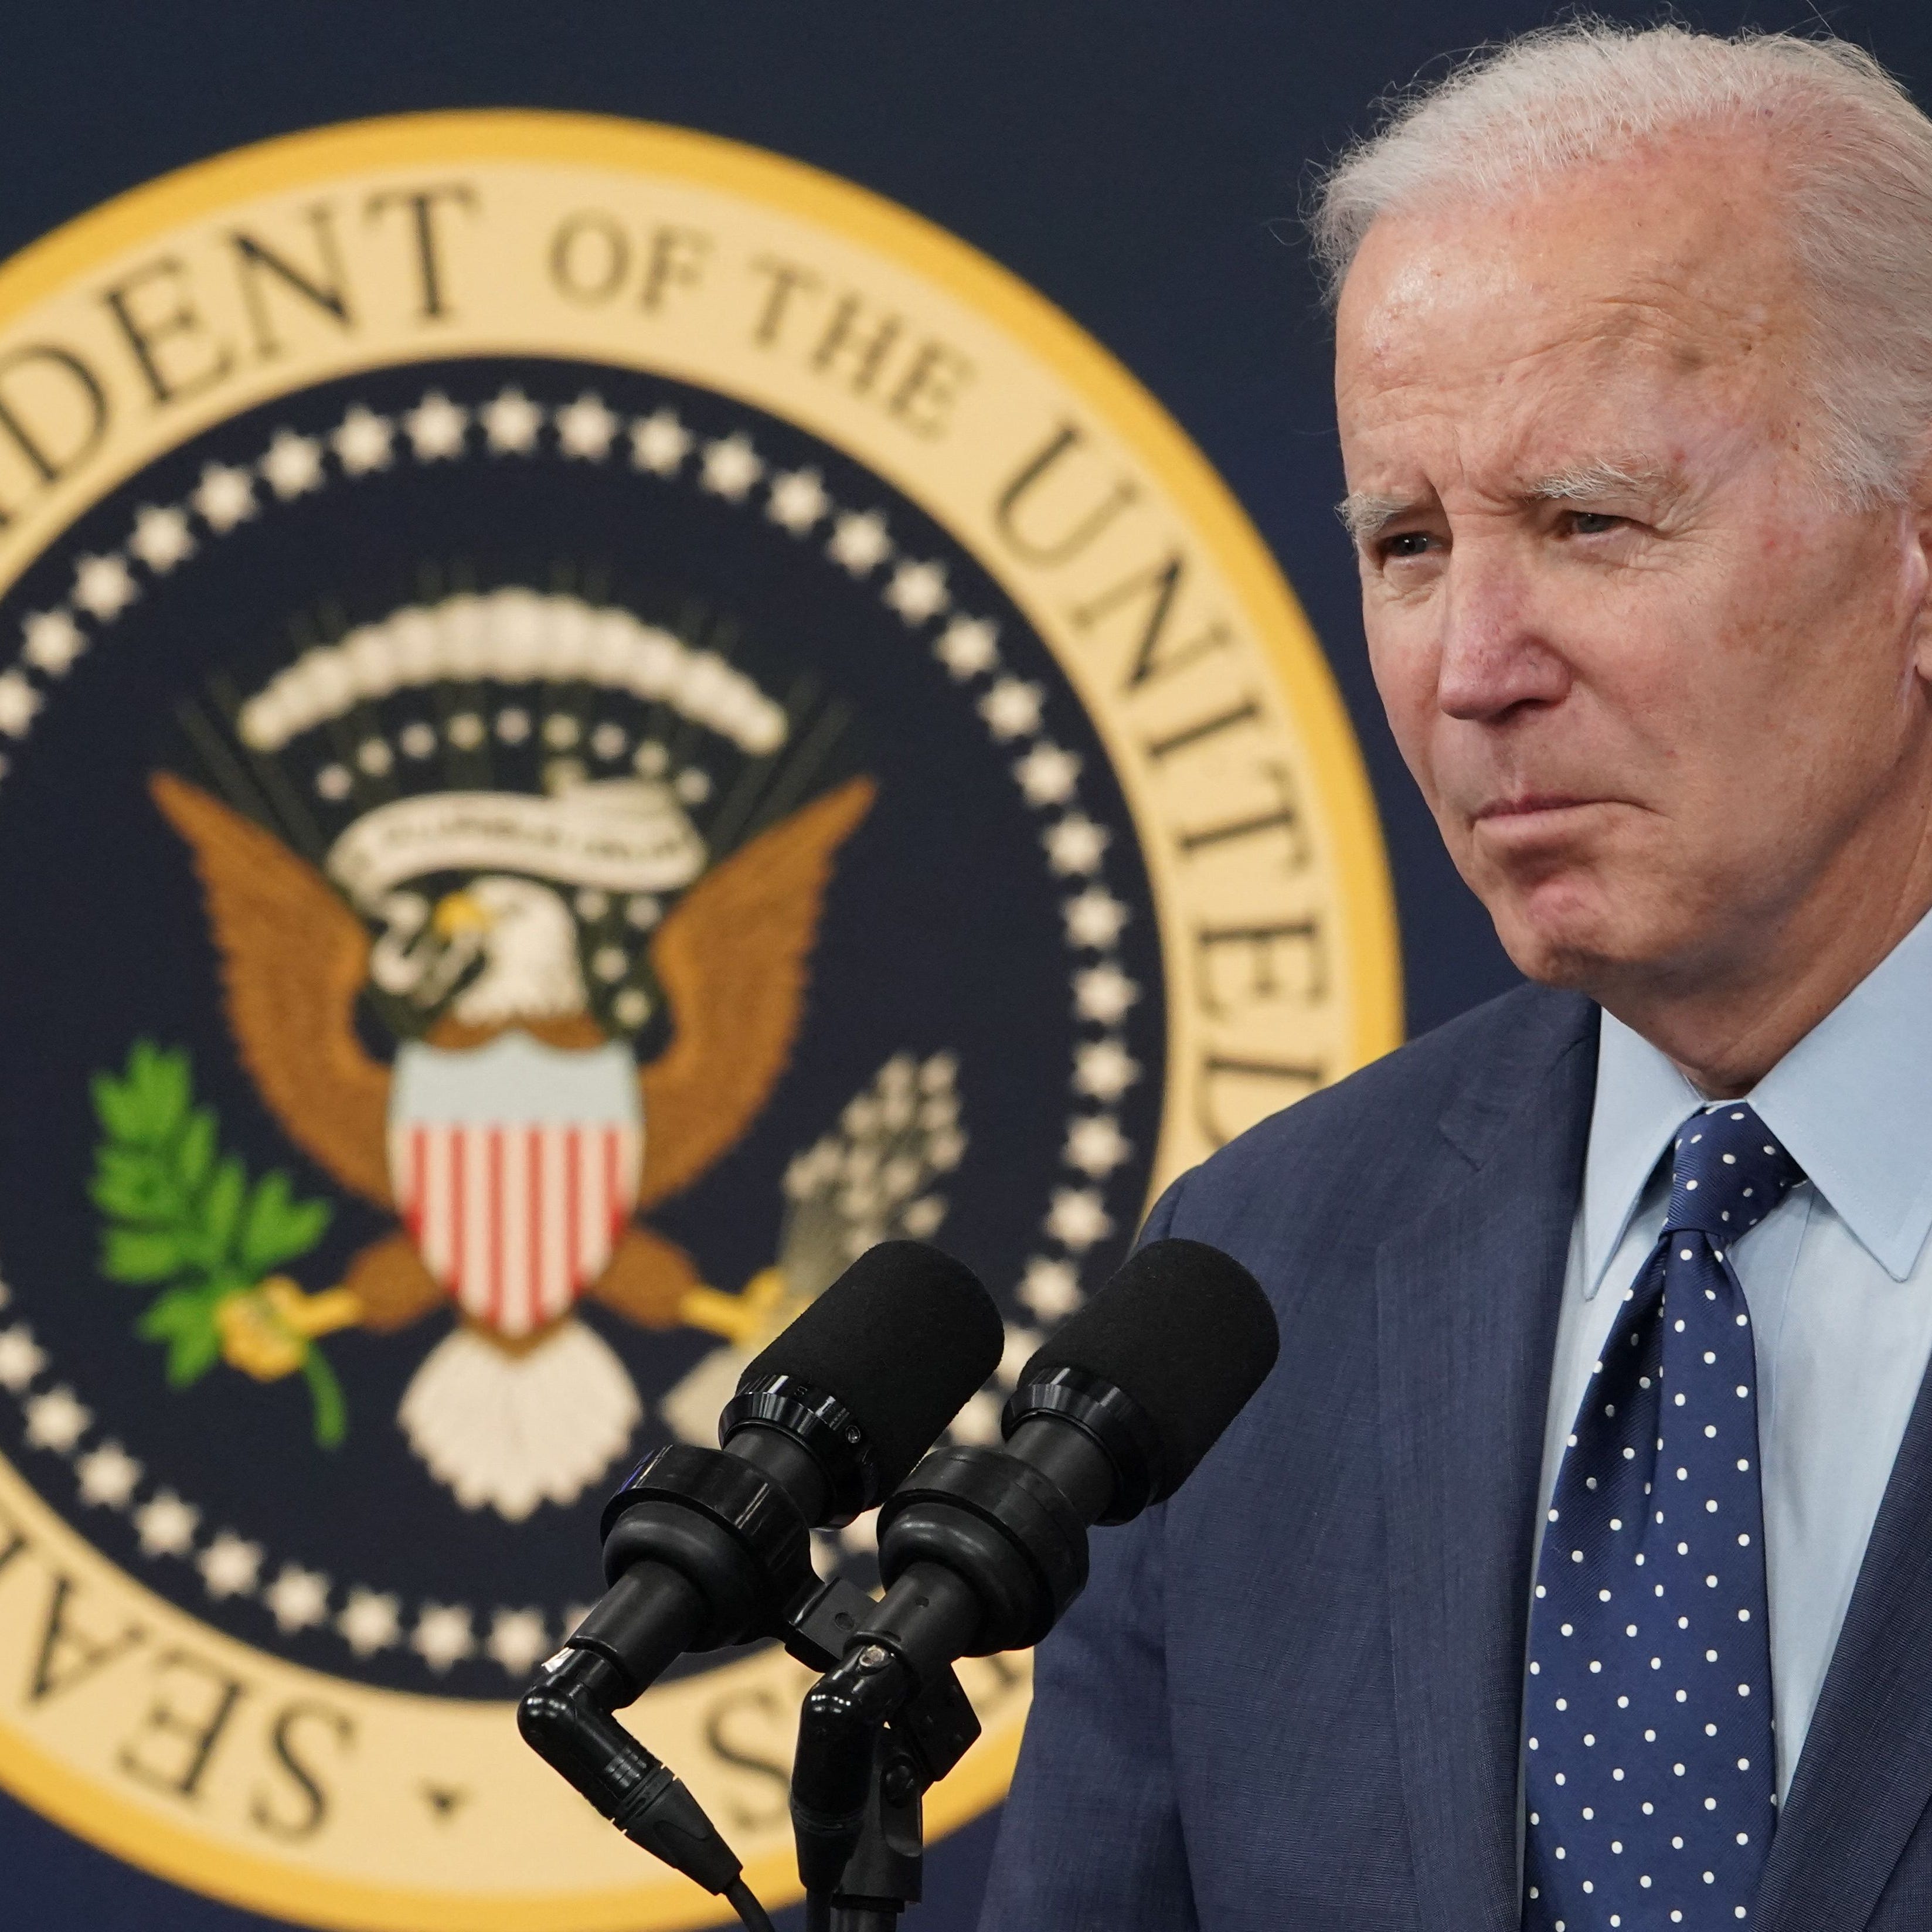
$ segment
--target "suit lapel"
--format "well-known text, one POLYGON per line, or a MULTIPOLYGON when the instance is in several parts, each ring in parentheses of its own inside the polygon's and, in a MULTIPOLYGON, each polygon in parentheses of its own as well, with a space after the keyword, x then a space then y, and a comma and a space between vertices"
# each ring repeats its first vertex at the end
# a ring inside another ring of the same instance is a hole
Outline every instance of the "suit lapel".
POLYGON ((1866 1925, 1905 1845, 1932 1798, 1932 1375, 1927 1377, 1906 1427, 1774 1841, 1754 1922, 1766 1932, 1858 1932, 1866 1925))
POLYGON ((1393 1651, 1399 1746, 1424 1922, 1467 1932, 1512 1932, 1520 1922, 1516 1835, 1517 1757, 1534 1520, 1556 1330, 1570 1232, 1582 1179, 1595 1072, 1595 1010, 1562 998, 1502 1043, 1444 1116, 1445 1192, 1380 1246, 1376 1256, 1383 1465, 1388 1501, 1393 1651))

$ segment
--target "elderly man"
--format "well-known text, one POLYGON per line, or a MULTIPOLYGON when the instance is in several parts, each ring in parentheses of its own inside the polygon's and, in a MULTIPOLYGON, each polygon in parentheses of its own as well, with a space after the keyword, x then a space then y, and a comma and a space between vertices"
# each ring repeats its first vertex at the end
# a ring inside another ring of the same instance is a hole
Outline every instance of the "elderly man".
POLYGON ((1328 178, 1316 229, 1338 282, 1337 400, 1372 664, 1397 740, 1459 867, 1532 982, 1255 1130, 1172 1189, 1150 1226, 1230 1249, 1270 1287, 1284 1335, 1278 1371, 1187 1490, 1132 1528, 1097 1536, 1090 1590, 1040 1654, 1038 1697, 996 1864, 987 1932, 1300 1932, 1372 1928, 1924 1932, 1932 1900, 1932 125, 1868 58, 1839 44, 1582 26, 1520 40, 1410 103, 1328 178))

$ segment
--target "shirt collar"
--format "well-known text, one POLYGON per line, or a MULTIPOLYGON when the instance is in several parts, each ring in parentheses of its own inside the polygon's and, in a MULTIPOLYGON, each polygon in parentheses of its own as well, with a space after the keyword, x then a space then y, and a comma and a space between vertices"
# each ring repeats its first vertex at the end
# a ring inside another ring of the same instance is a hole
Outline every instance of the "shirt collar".
MULTIPOLYGON (((1747 1097, 1851 1232, 1895 1281, 1910 1275, 1932 1225, 1932 914, 1928 914, 1867 978, 1781 1060, 1747 1097)), ((1600 1033, 1598 1075, 1583 1193, 1581 1234, 1586 1292, 1594 1294, 1641 1199, 1646 1182, 1678 1124, 1704 1100, 1665 1054, 1606 1012, 1600 1033)))

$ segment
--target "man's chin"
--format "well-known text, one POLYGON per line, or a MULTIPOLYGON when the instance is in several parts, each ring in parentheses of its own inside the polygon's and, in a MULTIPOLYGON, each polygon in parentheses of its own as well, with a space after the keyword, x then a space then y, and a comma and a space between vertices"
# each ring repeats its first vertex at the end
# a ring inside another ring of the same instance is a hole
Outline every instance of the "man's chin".
POLYGON ((1552 904, 1556 896, 1545 889, 1523 898, 1509 894, 1486 898, 1498 939, 1515 967, 1528 979, 1551 987, 1594 992, 1644 968, 1657 949, 1646 945, 1630 920, 1609 918, 1606 908, 1586 903, 1552 904))

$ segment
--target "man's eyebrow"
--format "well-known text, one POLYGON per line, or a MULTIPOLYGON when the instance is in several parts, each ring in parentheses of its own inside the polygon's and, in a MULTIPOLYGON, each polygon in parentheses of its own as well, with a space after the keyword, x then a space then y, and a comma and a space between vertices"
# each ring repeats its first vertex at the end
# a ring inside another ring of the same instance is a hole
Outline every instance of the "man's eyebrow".
MULTIPOLYGON (((1674 490, 1683 480, 1668 466, 1639 459, 1598 460, 1548 473, 1526 483, 1513 494, 1519 502, 1589 500, 1617 494, 1674 490)), ((1398 518, 1423 508, 1425 500, 1357 491, 1336 506, 1336 514, 1355 542, 1364 542, 1398 518)))
POLYGON ((1519 500, 1526 502, 1587 500, 1623 492, 1644 492, 1671 488, 1680 480, 1667 466, 1640 460, 1600 460, 1552 472, 1529 482, 1516 493, 1519 500))
POLYGON ((1406 512, 1418 506, 1414 500, 1369 493, 1352 493, 1336 506, 1336 514, 1354 541, 1360 544, 1406 512))

